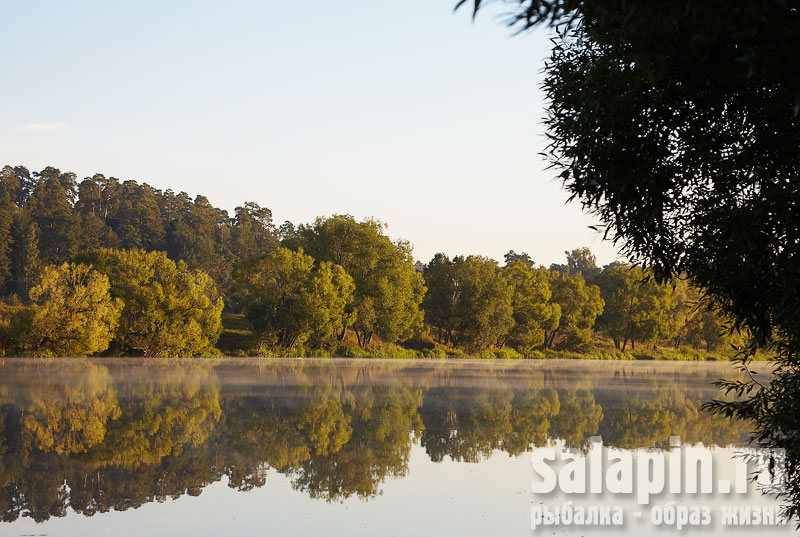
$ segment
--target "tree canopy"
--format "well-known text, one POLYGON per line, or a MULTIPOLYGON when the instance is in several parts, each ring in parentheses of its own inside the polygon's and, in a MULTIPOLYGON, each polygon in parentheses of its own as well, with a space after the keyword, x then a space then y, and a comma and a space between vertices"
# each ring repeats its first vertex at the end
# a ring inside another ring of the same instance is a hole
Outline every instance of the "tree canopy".
POLYGON ((517 261, 502 269, 502 275, 511 288, 511 298, 512 316, 514 323, 509 334, 509 342, 516 348, 528 349, 540 346, 545 342, 545 337, 548 332, 553 332, 559 325, 561 314, 561 308, 558 304, 551 301, 552 293, 550 286, 550 273, 545 269, 536 269, 529 266, 523 261, 517 261))
MULTIPOLYGON (((436 329, 440 342, 460 345, 472 350, 480 350, 495 345, 506 338, 514 325, 513 289, 502 275, 495 261, 479 256, 458 256, 450 260, 446 255, 439 253, 424 270, 425 283, 429 291, 422 303, 427 322, 436 329)), ((536 312, 522 304, 520 299, 518 312, 522 321, 531 323, 526 328, 520 329, 519 337, 530 337, 528 330, 540 330, 534 324, 543 317, 545 323, 548 317, 545 312, 536 312)), ((520 291, 523 285, 535 286, 535 274, 530 282, 523 282, 523 277, 519 278, 520 291)), ((528 270, 524 263, 519 263, 520 270, 528 270)))
POLYGON ((109 277, 111 296, 122 300, 123 306, 115 343, 117 352, 123 354, 131 353, 146 356, 166 356, 195 355, 210 352, 221 332, 221 316, 223 302, 209 276, 200 270, 190 271, 182 260, 175 263, 162 252, 146 252, 142 250, 123 251, 102 249, 95 252, 80 256, 79 260, 92 265, 96 271, 109 277))
POLYGON ((545 344, 549 347, 553 347, 559 337, 559 346, 571 349, 582 349, 592 342, 596 318, 603 312, 605 305, 598 286, 587 284, 580 273, 572 274, 563 274, 554 270, 551 274, 552 301, 559 306, 560 315, 558 325, 554 327, 546 334, 545 344))
POLYGON ((321 345, 334 335, 338 336, 350 323, 355 286, 352 279, 341 266, 328 262, 323 262, 316 266, 313 258, 303 253, 302 249, 296 252, 282 247, 265 256, 251 259, 240 266, 234 277, 233 295, 258 333, 285 348, 290 348, 311 338, 321 345))
POLYGON ((110 285, 107 277, 94 271, 87 265, 64 263, 58 267, 51 266, 44 269, 40 283, 31 289, 30 295, 33 305, 17 313, 12 321, 12 328, 17 334, 20 352, 34 355, 83 356, 105 351, 115 335, 123 304, 120 299, 112 297, 109 291, 110 285))
POLYGON ((373 220, 358 222, 350 215, 335 215, 328 218, 318 218, 313 224, 299 226, 299 242, 307 253, 319 261, 333 263, 342 267, 352 278, 355 284, 353 308, 355 315, 352 325, 361 345, 367 345, 375 334, 384 341, 393 342, 409 338, 421 329, 422 315, 419 308, 425 289, 422 277, 416 272, 411 254, 411 246, 407 241, 392 242, 384 233, 382 224, 373 220))
POLYGON ((665 314, 672 307, 672 295, 670 287, 658 283, 643 270, 635 266, 617 265, 609 268, 601 273, 596 279, 605 307, 597 322, 599 328, 609 334, 617 347, 624 351, 629 343, 634 343, 637 338, 646 342, 654 340, 665 330, 661 326, 668 321, 665 314))

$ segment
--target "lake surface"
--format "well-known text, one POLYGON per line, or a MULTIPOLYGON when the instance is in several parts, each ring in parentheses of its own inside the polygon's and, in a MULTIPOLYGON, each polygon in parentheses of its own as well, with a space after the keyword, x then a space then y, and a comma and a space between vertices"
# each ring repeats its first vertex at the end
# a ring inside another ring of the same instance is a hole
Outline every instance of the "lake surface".
MULTIPOLYGON (((703 402, 717 396, 712 381, 737 374, 732 364, 687 362, 304 360, 237 359, 180 361, 124 359, 84 360, 5 360, 0 361, 0 535, 316 535, 668 535, 672 534, 751 535, 755 518, 769 522, 778 504, 748 483, 746 491, 737 492, 742 447, 748 438, 748 424, 714 417, 700 409, 703 402), (605 455, 618 456, 620 470, 629 458, 634 471, 632 492, 614 492, 613 469, 605 455), (713 470, 712 492, 690 493, 692 467, 703 473, 705 460, 713 470), (667 476, 679 475, 678 494, 671 479, 659 489, 658 463, 668 460, 667 476), (590 481, 585 492, 570 492, 582 479, 590 481), (557 476, 558 486, 546 492, 548 476, 557 476), (555 510, 566 517, 554 524, 555 510)), ((791 535, 791 526, 766 525, 759 532, 791 535)))

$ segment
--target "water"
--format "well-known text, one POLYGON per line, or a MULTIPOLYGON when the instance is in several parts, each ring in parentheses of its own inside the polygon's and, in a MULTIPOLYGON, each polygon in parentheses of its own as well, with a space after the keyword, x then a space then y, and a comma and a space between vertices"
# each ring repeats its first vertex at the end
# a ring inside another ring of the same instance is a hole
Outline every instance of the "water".
MULTIPOLYGON (((709 383, 736 374, 730 364, 698 363, 557 361, 203 360, 125 360, 3 360, 0 368, 0 535, 399 535, 631 535, 699 533, 717 535, 749 535, 754 528, 732 525, 730 506, 759 506, 760 517, 778 505, 748 484, 746 494, 721 493, 720 481, 735 482, 736 454, 748 438, 748 425, 710 416, 699 407, 717 394, 709 383), (531 464, 533 455, 570 453, 581 463, 595 462, 598 435, 606 447, 631 456, 634 465, 649 456, 657 462, 673 453, 706 455, 713 464, 713 494, 652 494, 644 504, 636 500, 640 487, 630 494, 612 494, 605 483, 601 493, 568 494, 560 489, 534 494, 531 488, 550 467, 562 486, 564 461, 531 464), (550 509, 570 501, 586 509, 621 509, 624 525, 597 527, 562 525, 530 529, 535 510, 550 509), (653 510, 679 509, 708 509, 709 523, 681 529, 653 521, 653 510), (670 436, 680 438, 684 448, 670 447, 670 436)), ((765 533, 790 534, 790 526, 759 528, 765 533)))

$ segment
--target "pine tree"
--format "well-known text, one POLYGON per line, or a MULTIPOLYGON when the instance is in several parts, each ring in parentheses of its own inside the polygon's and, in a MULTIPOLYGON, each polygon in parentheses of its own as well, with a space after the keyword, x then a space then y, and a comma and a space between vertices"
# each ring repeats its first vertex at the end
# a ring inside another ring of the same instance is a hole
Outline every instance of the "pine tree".
POLYGON ((37 186, 26 207, 35 221, 40 231, 39 243, 40 255, 43 261, 47 263, 60 263, 70 260, 77 251, 78 243, 78 224, 72 213, 72 207, 69 200, 70 195, 61 183, 57 177, 46 177, 37 186))
POLYGON ((36 224, 25 210, 15 213, 11 228, 12 247, 11 245, 10 290, 24 300, 27 299, 29 291, 37 282, 41 266, 38 244, 39 230, 36 224))
POLYGON ((158 200, 160 193, 146 184, 139 185, 134 181, 126 181, 118 188, 116 210, 111 211, 113 215, 111 219, 112 227, 120 239, 123 249, 140 248, 150 251, 164 249, 165 232, 158 200))

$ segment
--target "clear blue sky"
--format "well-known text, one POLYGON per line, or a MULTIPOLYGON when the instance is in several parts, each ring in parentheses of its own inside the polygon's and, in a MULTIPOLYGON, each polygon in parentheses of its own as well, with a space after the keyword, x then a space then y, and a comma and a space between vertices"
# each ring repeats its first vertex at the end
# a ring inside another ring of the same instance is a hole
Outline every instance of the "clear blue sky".
POLYGON ((453 13, 454 0, 275 1, 45 2, 28 0, 1 4, 4 44, 0 51, 0 164, 25 165, 36 171, 49 164, 85 177, 95 173, 146 182, 157 188, 206 195, 213 204, 230 210, 248 200, 272 209, 276 221, 310 222, 316 216, 347 212, 359 218, 373 216, 389 224, 389 235, 413 242, 416 258, 427 262, 438 250, 450 255, 476 253, 500 259, 507 250, 527 251, 537 263, 562 262, 564 250, 589 245, 603 264, 616 258, 615 250, 587 227, 596 222, 572 205, 538 153, 543 149, 541 70, 550 46, 544 32, 515 37, 501 24, 498 10, 481 13, 473 25, 468 9, 453 13))

